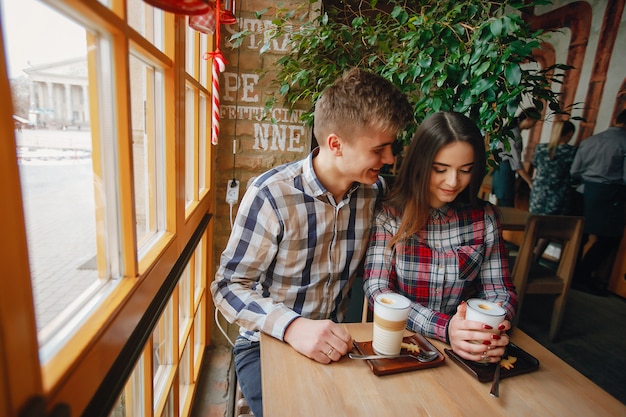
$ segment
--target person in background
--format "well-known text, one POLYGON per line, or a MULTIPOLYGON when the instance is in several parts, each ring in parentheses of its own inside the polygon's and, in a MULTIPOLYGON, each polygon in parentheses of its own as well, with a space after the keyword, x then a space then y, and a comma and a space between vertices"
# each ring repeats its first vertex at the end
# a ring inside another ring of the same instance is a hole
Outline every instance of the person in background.
POLYGON ((507 255, 495 206, 477 197, 486 171, 486 154, 483 138, 477 126, 466 116, 455 112, 438 112, 427 118, 419 127, 411 141, 394 187, 376 213, 365 261, 364 290, 371 308, 374 299, 380 292, 398 292, 413 301, 406 326, 410 330, 448 343, 458 355, 467 360, 496 362, 503 354, 509 339, 505 332, 512 327, 510 322, 517 308, 517 296, 510 275, 507 255), (472 295, 501 304, 507 312, 505 321, 499 326, 500 334, 488 333, 482 323, 465 320, 466 307, 464 300, 472 295), (472 343, 480 339, 481 344, 472 343))
POLYGON ((594 273, 602 267, 612 266, 615 258, 616 250, 619 246, 622 238, 625 221, 624 209, 626 180, 626 109, 620 112, 611 127, 582 141, 574 159, 570 172, 573 178, 582 180, 578 191, 583 193, 585 225, 580 254, 572 284, 572 288, 598 295, 607 295, 608 278, 594 277, 594 273), (583 256, 583 249, 590 235, 595 235, 596 240, 583 256))
POLYGON ((241 327, 233 351, 237 377, 243 394, 255 416, 263 416, 259 338, 261 332, 290 344, 296 351, 322 364, 340 360, 353 346, 350 334, 340 323, 347 310, 352 283, 366 250, 374 207, 385 187, 379 174, 383 166, 394 162, 392 146, 398 135, 413 119, 413 111, 406 97, 392 84, 380 76, 358 69, 351 69, 325 90, 314 108, 314 133, 319 146, 305 159, 277 167, 259 176, 250 186, 242 198, 229 240, 220 260, 220 265, 210 289, 216 306, 229 322, 236 322, 241 327))
POLYGON ((535 147, 532 164, 535 170, 535 174, 533 178, 533 186, 530 193, 529 206, 529 212, 539 214, 563 215, 570 214, 571 199, 570 170, 577 148, 568 144, 575 132, 575 125, 569 121, 555 122, 551 138, 548 144, 540 144, 535 147))
POLYGON ((532 180, 530 175, 523 166, 522 159, 523 142, 520 131, 530 129, 535 126, 540 117, 539 111, 534 107, 523 110, 521 114, 514 119, 507 131, 507 136, 510 146, 508 150, 503 141, 498 142, 497 149, 501 160, 498 167, 493 173, 492 186, 492 191, 497 198, 497 205, 504 207, 514 207, 516 190, 516 174, 526 182, 532 190, 532 180))

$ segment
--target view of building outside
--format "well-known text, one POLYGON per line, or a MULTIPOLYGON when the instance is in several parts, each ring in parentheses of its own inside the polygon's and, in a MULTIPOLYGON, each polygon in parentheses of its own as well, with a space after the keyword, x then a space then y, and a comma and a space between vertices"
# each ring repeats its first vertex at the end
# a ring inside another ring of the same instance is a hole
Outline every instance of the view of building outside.
POLYGON ((2 23, 14 103, 15 134, 26 224, 35 310, 40 343, 53 334, 59 325, 71 319, 72 307, 84 302, 90 287, 96 285, 98 278, 96 261, 96 227, 93 166, 91 156, 92 143, 89 127, 86 67, 86 30, 39 2, 30 0, 1 0, 2 16, 21 15, 26 18, 20 21, 4 19, 2 23))

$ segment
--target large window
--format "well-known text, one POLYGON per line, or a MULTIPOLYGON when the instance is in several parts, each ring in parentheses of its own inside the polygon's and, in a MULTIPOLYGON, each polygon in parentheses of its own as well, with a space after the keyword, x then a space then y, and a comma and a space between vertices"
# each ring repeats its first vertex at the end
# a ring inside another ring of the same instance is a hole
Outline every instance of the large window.
POLYGON ((28 263, 28 275, 12 277, 11 292, 17 288, 32 289, 33 324, 40 371, 33 384, 11 389, 32 391, 22 396, 43 395, 48 404, 67 403, 76 415, 92 406, 91 399, 118 369, 133 369, 111 412, 115 416, 188 416, 206 340, 207 328, 206 273, 210 271, 211 227, 207 227, 208 210, 212 207, 210 128, 207 107, 210 102, 210 61, 202 57, 214 40, 189 28, 186 17, 158 10, 141 0, 45 0, 0 0, 3 38, 12 97, 0 97, 2 109, 13 107, 12 115, 3 114, 3 121, 14 121, 15 161, 20 179, 6 198, 22 202, 25 241, 23 261, 28 263), (137 338, 137 330, 153 321, 138 355, 129 354, 131 363, 119 367, 131 338, 137 338), (179 275, 172 273, 184 258, 186 263, 179 275), (152 302, 165 294, 164 302, 152 302), (190 246, 200 232, 201 238, 190 246))
POLYGON ((121 256, 120 225, 118 221, 119 193, 114 183, 117 176, 117 142, 101 140, 112 135, 111 127, 115 125, 112 71, 113 61, 110 35, 86 24, 81 24, 36 1, 4 1, 3 10, 6 44, 17 124, 15 134, 28 242, 28 247, 41 361, 47 363, 114 289, 116 282, 124 274, 121 256), (33 22, 33 33, 21 34, 22 24, 9 17, 21 12, 31 14, 41 26, 33 22), (46 25, 55 26, 67 43, 49 35, 46 25))

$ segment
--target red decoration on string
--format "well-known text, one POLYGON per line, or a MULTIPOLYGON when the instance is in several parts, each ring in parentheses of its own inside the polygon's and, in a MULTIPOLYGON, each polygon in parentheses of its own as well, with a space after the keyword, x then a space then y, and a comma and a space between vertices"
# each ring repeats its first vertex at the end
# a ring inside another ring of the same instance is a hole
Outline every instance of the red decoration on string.
POLYGON ((210 7, 210 11, 206 13, 207 14, 190 16, 189 19, 189 26, 193 29, 204 34, 211 35, 215 33, 216 21, 216 12, 214 7, 210 7))
POLYGON ((210 9, 208 4, 201 0, 143 0, 147 3, 153 6, 172 13, 186 15, 198 15, 207 13, 210 9))
POLYGON ((212 116, 212 127, 211 142, 214 146, 218 144, 219 130, 219 122, 220 118, 219 113, 219 74, 225 70, 226 61, 220 49, 221 37, 221 32, 220 27, 221 23, 220 0, 216 0, 216 18, 215 41, 216 46, 215 51, 205 53, 204 59, 209 59, 210 56, 213 60, 212 69, 212 108, 211 112, 212 116))
POLYGON ((220 13, 222 13, 222 23, 229 25, 231 25, 237 23, 237 20, 235 16, 235 6, 236 0, 226 0, 227 2, 224 7, 224 10, 220 13))
MULTIPOLYGON (((189 26, 199 32, 206 34, 214 34, 216 26, 216 4, 210 4, 210 9, 207 13, 200 15, 193 15, 189 17, 189 26)), ((220 19, 222 24, 232 25, 238 22, 234 14, 235 6, 235 0, 229 0, 224 4, 224 9, 220 11, 220 19)))

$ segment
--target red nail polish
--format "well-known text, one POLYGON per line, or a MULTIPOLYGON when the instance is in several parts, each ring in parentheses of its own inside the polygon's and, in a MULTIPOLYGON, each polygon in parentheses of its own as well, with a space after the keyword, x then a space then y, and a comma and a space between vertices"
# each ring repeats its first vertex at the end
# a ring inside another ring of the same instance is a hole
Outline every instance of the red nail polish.
POLYGON ((493 334, 492 337, 492 339, 496 340, 500 340, 501 338, 501 336, 496 334, 493 334))
POLYGON ((483 329, 485 329, 489 330, 493 329, 493 327, 487 324, 483 324, 483 329))
POLYGON ((498 328, 498 330, 503 330, 505 329, 505 325, 501 324, 498 328))
POLYGON ((486 345, 490 345, 491 343, 490 341, 486 340, 485 340, 481 342, 483 343, 482 344, 486 345))

